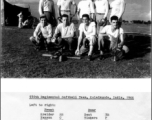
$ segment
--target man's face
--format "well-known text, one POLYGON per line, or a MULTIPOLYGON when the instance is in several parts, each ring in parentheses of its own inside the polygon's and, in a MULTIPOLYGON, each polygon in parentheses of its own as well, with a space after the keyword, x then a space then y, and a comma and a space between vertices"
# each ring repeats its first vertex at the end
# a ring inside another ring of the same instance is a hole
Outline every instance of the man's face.
POLYGON ((41 18, 40 23, 41 21, 43 27, 44 26, 48 23, 47 22, 46 18, 41 18))
POLYGON ((118 20, 113 20, 112 19, 111 24, 113 27, 113 28, 117 28, 118 26, 118 20))
POLYGON ((90 22, 89 21, 87 17, 83 17, 82 20, 85 25, 86 25, 90 22))
POLYGON ((67 17, 63 17, 62 20, 63 25, 67 25, 68 21, 68 18, 67 17))

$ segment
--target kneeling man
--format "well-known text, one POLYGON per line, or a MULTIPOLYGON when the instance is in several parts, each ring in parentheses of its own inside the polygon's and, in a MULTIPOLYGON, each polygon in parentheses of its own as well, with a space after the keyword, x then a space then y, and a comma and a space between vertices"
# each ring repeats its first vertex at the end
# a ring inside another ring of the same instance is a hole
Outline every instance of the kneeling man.
POLYGON ((89 41, 89 46, 88 59, 91 60, 92 60, 92 55, 94 47, 96 43, 96 26, 95 22, 91 22, 88 14, 84 14, 82 17, 82 20, 84 22, 80 24, 79 29, 80 33, 78 39, 78 43, 77 48, 75 54, 77 55, 81 54, 80 51, 80 44, 83 43, 82 47, 86 48, 85 47, 85 41, 89 41))
POLYGON ((74 38, 76 34, 76 29, 74 24, 69 22, 69 18, 68 18, 69 16, 65 14, 64 14, 60 17, 62 17, 62 23, 58 24, 58 26, 56 28, 55 32, 53 36, 55 42, 57 42, 61 45, 66 45, 64 44, 68 43, 69 48, 68 46, 70 52, 73 53, 74 53, 73 43, 75 39, 74 38))
POLYGON ((49 48, 49 44, 51 43, 52 33, 52 28, 51 24, 48 23, 47 20, 46 16, 43 14, 40 16, 40 22, 37 26, 32 37, 30 37, 30 41, 31 41, 37 46, 38 46, 37 48, 38 50, 44 45, 47 52, 49 48))
POLYGON ((118 26, 118 17, 116 16, 112 16, 111 19, 111 25, 108 25, 103 28, 99 33, 98 40, 98 49, 100 52, 100 59, 101 61, 104 57, 104 53, 103 53, 105 45, 104 43, 106 42, 104 41, 108 39, 110 42, 110 50, 114 51, 115 50, 118 48, 121 48, 126 54, 129 50, 128 47, 124 45, 124 38, 123 36, 124 32, 122 28, 118 26))

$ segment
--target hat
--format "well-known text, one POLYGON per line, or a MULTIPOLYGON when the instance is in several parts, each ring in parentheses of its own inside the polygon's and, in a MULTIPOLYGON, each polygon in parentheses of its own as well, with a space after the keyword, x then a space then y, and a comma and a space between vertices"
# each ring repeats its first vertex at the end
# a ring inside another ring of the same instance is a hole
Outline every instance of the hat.
POLYGON ((40 20, 42 18, 46 18, 45 14, 41 14, 40 16, 40 20))

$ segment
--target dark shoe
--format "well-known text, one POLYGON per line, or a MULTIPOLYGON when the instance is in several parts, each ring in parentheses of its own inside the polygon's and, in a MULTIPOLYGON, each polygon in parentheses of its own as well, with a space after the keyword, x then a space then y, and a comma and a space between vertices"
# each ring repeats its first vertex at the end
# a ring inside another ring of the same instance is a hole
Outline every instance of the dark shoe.
POLYGON ((92 61, 93 59, 92 55, 89 55, 88 58, 89 61, 92 61))
POLYGON ((105 59, 104 55, 100 55, 99 58, 99 60, 104 60, 105 59))

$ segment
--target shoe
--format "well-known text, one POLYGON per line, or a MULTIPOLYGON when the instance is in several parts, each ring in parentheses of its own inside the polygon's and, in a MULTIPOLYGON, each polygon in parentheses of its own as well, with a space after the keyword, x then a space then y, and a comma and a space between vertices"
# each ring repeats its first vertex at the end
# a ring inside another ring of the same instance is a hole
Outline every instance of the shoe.
POLYGON ((105 59, 104 55, 100 55, 99 58, 99 60, 104 60, 105 59))
POLYGON ((93 58, 90 54, 88 57, 89 62, 90 61, 94 60, 93 59, 93 58))

